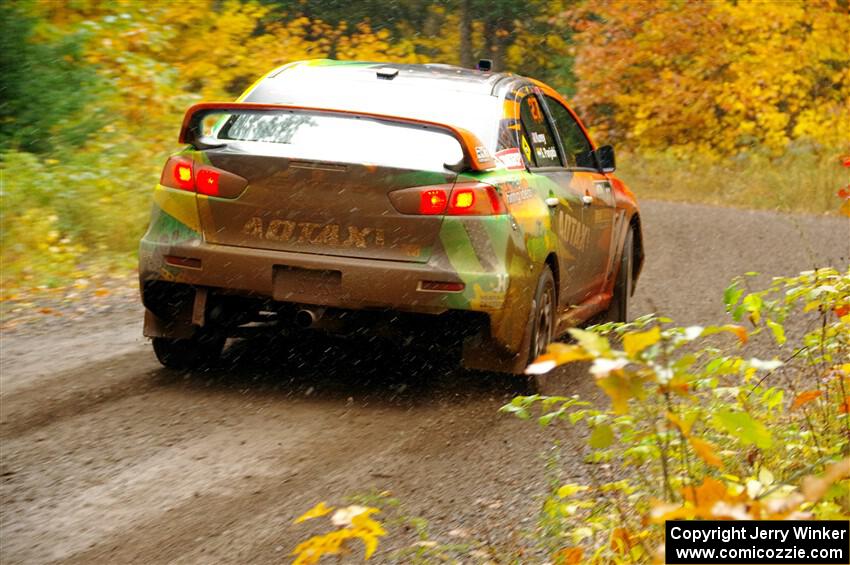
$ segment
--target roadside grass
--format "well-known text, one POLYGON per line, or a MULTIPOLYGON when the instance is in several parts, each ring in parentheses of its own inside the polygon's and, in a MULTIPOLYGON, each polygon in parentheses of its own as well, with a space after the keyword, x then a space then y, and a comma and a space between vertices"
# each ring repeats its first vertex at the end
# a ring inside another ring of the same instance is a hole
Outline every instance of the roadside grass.
POLYGON ((783 154, 774 158, 759 152, 721 161, 694 153, 685 157, 671 153, 639 153, 625 152, 617 156, 617 175, 641 198, 757 209, 768 209, 787 212, 828 213, 836 211, 841 203, 836 194, 839 188, 850 183, 850 170, 841 166, 841 157, 850 151, 828 150, 817 151, 806 145, 793 145, 783 154))
POLYGON ((145 144, 131 143, 124 146, 93 144, 84 151, 69 151, 67 159, 40 159, 30 153, 10 151, 0 156, 0 298, 7 299, 11 296, 70 286, 77 280, 117 273, 128 273, 135 269, 138 242, 144 232, 151 207, 151 195, 166 153, 152 150, 145 144))

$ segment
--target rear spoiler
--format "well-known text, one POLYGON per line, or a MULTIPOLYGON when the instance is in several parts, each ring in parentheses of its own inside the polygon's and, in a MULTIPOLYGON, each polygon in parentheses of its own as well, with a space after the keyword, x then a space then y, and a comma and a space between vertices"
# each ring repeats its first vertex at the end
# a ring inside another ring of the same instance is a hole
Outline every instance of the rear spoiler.
POLYGON ((189 108, 185 114, 178 141, 191 145, 197 149, 203 149, 211 147, 200 140, 202 136, 201 125, 202 121, 207 115, 223 111, 299 111, 344 116, 354 116, 399 123, 441 130, 447 132, 457 139, 461 146, 464 154, 463 162, 456 165, 465 170, 482 171, 494 168, 496 164, 495 159, 476 135, 465 129, 441 123, 396 116, 354 111, 288 105, 226 102, 220 103, 213 102, 196 104, 189 108))

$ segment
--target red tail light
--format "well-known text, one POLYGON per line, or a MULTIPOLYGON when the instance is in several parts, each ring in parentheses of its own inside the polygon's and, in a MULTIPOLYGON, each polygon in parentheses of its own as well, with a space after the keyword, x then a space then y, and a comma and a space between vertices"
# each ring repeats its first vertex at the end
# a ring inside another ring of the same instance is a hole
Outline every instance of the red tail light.
POLYGON ((200 164, 188 158, 181 156, 175 156, 168 159, 161 175, 160 184, 166 187, 195 192, 204 195, 225 198, 237 198, 247 186, 247 180, 234 174, 208 165, 200 164))
POLYGON ((433 189, 427 189, 422 191, 420 201, 419 213, 428 215, 441 214, 445 212, 447 201, 447 194, 445 189, 441 188, 437 188, 433 189))
POLYGON ((216 171, 202 168, 197 172, 196 186, 199 193, 212 196, 219 196, 219 180, 220 174, 216 171))
POLYGON ((393 204, 398 211, 405 214, 436 215, 499 215, 507 213, 507 209, 496 188, 488 184, 473 182, 461 182, 454 185, 442 185, 423 187, 417 187, 392 191, 389 196, 393 204))
POLYGON ((194 177, 192 169, 192 161, 176 158, 172 158, 166 165, 165 169, 162 176, 164 180, 173 180, 173 186, 163 181, 161 184, 184 190, 194 191, 194 177), (171 175, 169 179, 167 176, 170 171, 171 175))

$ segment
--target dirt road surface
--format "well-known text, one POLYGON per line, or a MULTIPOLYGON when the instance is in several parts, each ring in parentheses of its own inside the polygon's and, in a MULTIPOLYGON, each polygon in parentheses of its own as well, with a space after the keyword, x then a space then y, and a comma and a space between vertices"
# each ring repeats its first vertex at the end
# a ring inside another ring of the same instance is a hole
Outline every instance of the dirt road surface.
MULTIPOLYGON (((524 546, 547 488, 546 461, 553 461, 552 439, 561 440, 560 480, 585 473, 580 463, 569 456, 569 445, 582 441, 565 430, 551 432, 497 412, 518 390, 515 378, 484 378, 416 360, 333 342, 291 344, 261 339, 231 347, 225 367, 211 372, 182 374, 160 368, 141 334, 141 306, 129 304, 105 316, 71 323, 56 319, 3 334, 0 397, 0 558, 3 563, 254 563, 288 563, 287 553, 311 530, 309 525, 292 526, 292 520, 319 501, 338 504, 353 494, 387 490, 404 503, 404 513, 426 519, 432 539, 443 542, 484 542, 499 548, 524 546)), ((846 269, 850 252, 850 226, 847 219, 789 215, 647 201, 643 206, 647 262, 635 298, 635 314, 662 311, 684 324, 725 320, 720 294, 731 277, 750 270, 777 276, 827 264, 846 269)), ((417 538, 399 526, 377 556, 377 561, 401 560, 392 553, 417 538)), ((595 395, 587 378, 576 378, 572 392, 595 395)))

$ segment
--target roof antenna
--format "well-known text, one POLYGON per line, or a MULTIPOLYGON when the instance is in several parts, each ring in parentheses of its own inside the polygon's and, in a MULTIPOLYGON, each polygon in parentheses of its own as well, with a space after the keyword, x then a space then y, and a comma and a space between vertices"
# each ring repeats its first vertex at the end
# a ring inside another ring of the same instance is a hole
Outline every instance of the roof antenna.
POLYGON ((387 80, 391 80, 395 78, 399 74, 399 70, 396 68, 387 67, 383 67, 376 70, 376 74, 378 79, 387 80))
POLYGON ((490 59, 479 59, 476 69, 480 71, 488 72, 492 70, 493 65, 493 61, 490 59))

